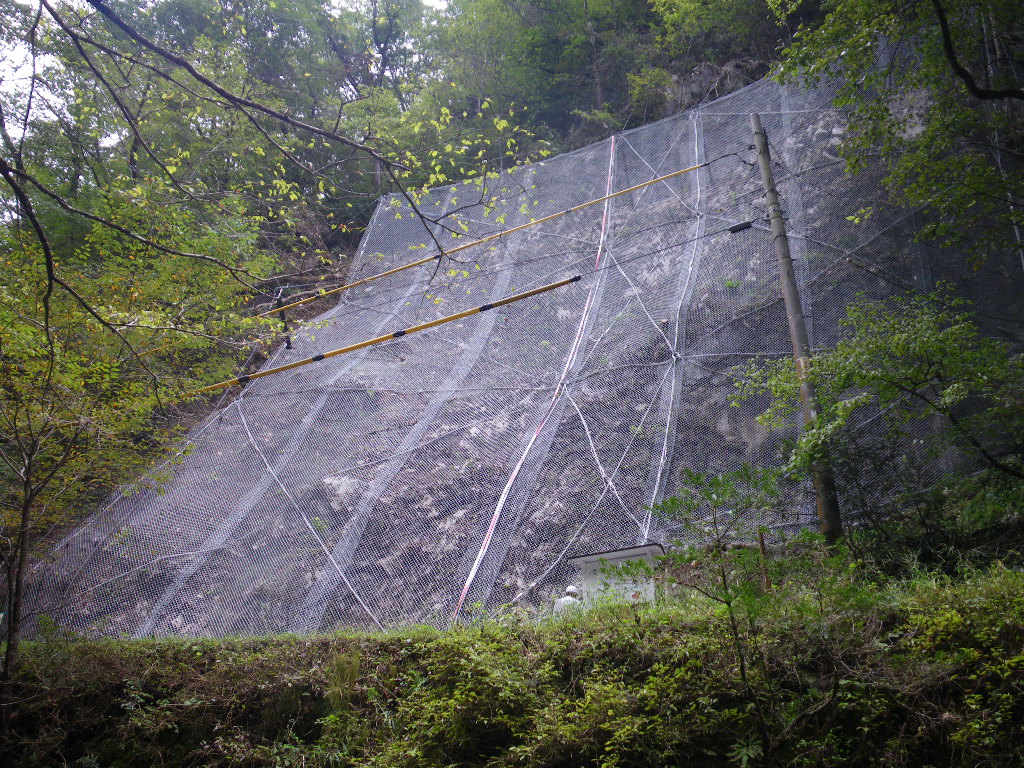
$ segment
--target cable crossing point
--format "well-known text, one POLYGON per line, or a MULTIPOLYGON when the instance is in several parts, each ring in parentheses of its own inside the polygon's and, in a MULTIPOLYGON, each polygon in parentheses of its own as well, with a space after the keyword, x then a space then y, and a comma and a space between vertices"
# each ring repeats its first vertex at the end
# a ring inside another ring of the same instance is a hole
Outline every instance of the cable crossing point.
POLYGON ((356 281, 283 306, 260 313, 255 317, 265 317, 279 311, 289 309, 310 303, 326 296, 341 292, 405 270, 419 266, 441 258, 500 238, 534 226, 609 200, 666 180, 706 167, 715 161, 708 161, 667 174, 650 180, 554 213, 549 215, 453 248, 443 252, 356 281))
POLYGON ((573 277, 486 304, 448 316, 324 353, 302 360, 203 387, 190 393, 194 395, 217 390, 238 384, 245 384, 252 380, 297 368, 332 357, 351 352, 460 319, 550 291, 581 280, 581 274, 573 277))

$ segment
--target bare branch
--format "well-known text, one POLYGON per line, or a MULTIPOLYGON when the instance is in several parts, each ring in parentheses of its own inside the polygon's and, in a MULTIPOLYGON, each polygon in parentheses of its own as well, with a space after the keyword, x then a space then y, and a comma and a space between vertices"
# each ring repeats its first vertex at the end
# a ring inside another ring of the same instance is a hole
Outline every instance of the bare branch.
MULTIPOLYGON (((322 137, 333 142, 356 148, 390 167, 399 165, 380 155, 370 147, 338 134, 330 130, 311 124, 268 106, 233 93, 226 88, 197 70, 190 62, 147 38, 126 22, 116 13, 100 0, 86 0, 90 5, 138 44, 187 71, 193 78, 236 106, 245 107, 264 114, 294 127, 322 137)), ((42 0, 48 11, 53 12, 46 0, 42 0)))

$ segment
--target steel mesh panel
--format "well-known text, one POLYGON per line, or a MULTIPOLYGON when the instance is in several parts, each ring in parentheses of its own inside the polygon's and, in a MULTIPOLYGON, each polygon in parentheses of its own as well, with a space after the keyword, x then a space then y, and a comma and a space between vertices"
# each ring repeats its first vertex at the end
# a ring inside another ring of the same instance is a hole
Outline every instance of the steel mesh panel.
MULTIPOLYGON (((759 111, 769 137, 812 345, 825 348, 839 339, 838 321, 858 295, 879 298, 952 280, 961 295, 995 309, 986 328, 996 334, 1020 311, 1021 262, 1014 254, 994 258, 974 272, 961 256, 915 241, 920 214, 879 205, 880 171, 847 178, 836 150, 847 128, 827 83, 806 91, 761 82, 700 108, 493 179, 433 190, 419 205, 439 221, 425 225, 398 197, 382 199, 350 268, 349 282, 518 226, 700 162, 707 166, 353 289, 294 337, 294 350, 279 349, 267 365, 282 365, 581 273, 581 282, 437 328, 256 381, 194 431, 164 469, 171 479, 160 488, 141 485, 115 497, 36 568, 31 587, 32 606, 72 628, 112 634, 208 636, 434 623, 511 603, 542 605, 572 577, 566 557, 682 536, 680 527, 653 516, 648 508, 678 488, 685 470, 718 471, 779 461, 781 436, 764 430, 753 420, 767 403, 728 404, 735 367, 753 359, 791 354, 774 250, 750 138, 749 113, 759 111), (752 228, 729 234, 728 227, 749 220, 752 228)), ((892 461, 840 479, 844 505, 852 518, 890 492, 938 479, 949 457, 916 478, 892 461)), ((813 521, 813 503, 804 489, 794 492, 788 516, 757 521, 781 533, 813 521)), ((878 417, 864 416, 859 433, 865 442, 881 432, 878 417)))

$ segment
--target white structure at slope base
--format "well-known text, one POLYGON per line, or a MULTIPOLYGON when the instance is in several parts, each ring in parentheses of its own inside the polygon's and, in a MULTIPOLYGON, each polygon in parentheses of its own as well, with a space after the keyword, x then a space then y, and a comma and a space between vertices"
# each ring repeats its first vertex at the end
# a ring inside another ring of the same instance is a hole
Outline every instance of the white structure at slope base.
POLYGON ((655 542, 639 546, 583 555, 568 559, 569 564, 579 569, 581 576, 583 599, 590 604, 602 599, 620 600, 631 602, 653 602, 655 598, 655 591, 653 579, 649 577, 625 575, 613 572, 615 568, 636 562, 641 562, 653 568, 655 562, 655 558, 665 553, 663 547, 655 542))

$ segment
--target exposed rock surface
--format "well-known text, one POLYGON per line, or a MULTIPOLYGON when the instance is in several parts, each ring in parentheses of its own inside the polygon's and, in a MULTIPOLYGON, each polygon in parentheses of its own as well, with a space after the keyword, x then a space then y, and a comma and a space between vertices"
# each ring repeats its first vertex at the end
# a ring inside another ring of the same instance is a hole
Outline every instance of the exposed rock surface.
MULTIPOLYGON (((679 531, 650 513, 649 507, 678 487, 685 468, 715 471, 777 460, 779 440, 753 422, 763 403, 731 408, 732 368, 756 356, 787 355, 789 342, 760 182, 753 160, 748 113, 759 111, 769 133, 812 341, 818 347, 834 343, 845 308, 857 295, 883 296, 912 287, 929 290, 939 278, 954 278, 964 295, 1020 313, 1019 268, 996 259, 975 273, 960 258, 915 242, 915 214, 885 209, 858 227, 847 217, 878 201, 878 173, 846 178, 835 151, 846 127, 842 114, 830 107, 828 87, 805 93, 760 82, 715 103, 488 182, 496 206, 466 205, 482 192, 474 183, 435 191, 425 204, 431 212, 451 212, 450 227, 476 239, 701 162, 705 167, 459 253, 457 257, 368 284, 345 297, 269 364, 296 360, 580 273, 580 283, 401 339, 252 383, 238 400, 192 433, 167 490, 119 497, 64 543, 34 579, 35 607, 76 628, 130 634, 220 635, 411 622, 440 622, 513 601, 543 605, 571 579, 565 556, 675 538, 679 531), (730 234, 727 227, 747 220, 753 228, 730 234)), ((424 226, 397 200, 381 201, 349 279, 375 274, 424 255, 424 226)), ((807 522, 790 518, 762 521, 780 530, 807 522)), ((443 243, 469 241, 438 231, 443 243)))

